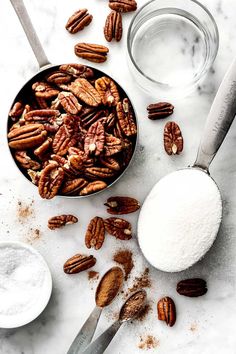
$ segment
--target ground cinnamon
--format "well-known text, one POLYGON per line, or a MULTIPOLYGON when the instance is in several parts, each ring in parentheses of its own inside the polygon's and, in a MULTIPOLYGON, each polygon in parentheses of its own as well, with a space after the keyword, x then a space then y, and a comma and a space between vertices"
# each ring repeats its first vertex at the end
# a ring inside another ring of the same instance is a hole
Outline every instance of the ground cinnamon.
POLYGON ((138 346, 139 350, 140 349, 146 350, 156 348, 159 344, 159 340, 157 340, 154 336, 150 335, 145 335, 147 336, 141 336, 140 338, 140 342, 138 346))
POLYGON ((99 277, 99 273, 95 271, 91 270, 93 271, 89 271, 88 274, 88 279, 94 281, 92 280, 97 280, 99 277))
POLYGON ((141 275, 141 276, 135 278, 134 281, 133 286, 130 288, 128 290, 129 293, 136 291, 139 289, 143 288, 147 288, 151 287, 151 281, 149 277, 149 268, 146 268, 142 274, 141 275))
POLYGON ((116 262, 122 266, 123 266, 125 273, 125 280, 127 280, 130 273, 134 266, 133 260, 132 257, 132 253, 130 250, 126 249, 124 250, 119 250, 114 254, 113 259, 116 262))
POLYGON ((136 317, 140 312, 143 308, 145 304, 146 300, 146 292, 145 290, 141 290, 137 292, 129 297, 123 306, 120 313, 120 320, 127 320, 136 317))
POLYGON ((102 307, 109 305, 118 293, 123 283, 124 274, 123 273, 122 269, 118 267, 113 267, 103 276, 99 284, 98 285, 96 292, 96 302, 97 306, 102 307))

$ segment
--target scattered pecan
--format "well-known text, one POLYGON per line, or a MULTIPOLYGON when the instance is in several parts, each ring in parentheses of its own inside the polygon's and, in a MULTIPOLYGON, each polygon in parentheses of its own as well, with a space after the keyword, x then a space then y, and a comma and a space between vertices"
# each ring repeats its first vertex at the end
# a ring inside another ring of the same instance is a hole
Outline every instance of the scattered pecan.
POLYGON ((76 97, 70 92, 60 92, 58 96, 58 99, 65 111, 70 114, 75 115, 81 110, 82 106, 83 105, 80 105, 76 97))
POLYGON ((96 264, 96 259, 95 257, 91 255, 89 256, 78 254, 75 255, 67 260, 64 265, 64 272, 68 274, 75 274, 88 269, 92 267, 96 264))
POLYGON ((111 42, 113 38, 117 41, 117 42, 121 40, 122 36, 122 17, 120 13, 115 11, 112 11, 107 17, 105 24, 104 30, 104 34, 105 38, 108 42, 111 42))
POLYGON ((175 324, 176 320, 176 310, 174 302, 170 297, 164 297, 158 301, 157 307, 158 315, 158 319, 162 321, 165 321, 167 325, 171 327, 175 324))
POLYGON ((108 186, 107 185, 104 181, 97 180, 99 181, 94 181, 90 183, 89 183, 80 191, 80 195, 82 196, 90 194, 95 193, 104 189, 108 186))
POLYGON ((116 160, 112 157, 102 156, 101 155, 99 160, 102 165, 110 169, 111 170, 118 171, 120 170, 120 166, 117 160, 116 160))
POLYGON ((101 98, 99 94, 95 88, 89 83, 89 81, 83 78, 77 78, 69 87, 71 92, 77 97, 88 105, 91 106, 95 106, 95 107, 101 104, 101 98))
POLYGON ((174 107, 172 104, 165 102, 158 102, 160 103, 150 104, 147 108, 148 114, 148 118, 152 120, 155 120, 165 118, 169 116, 173 113, 174 109, 174 107))
POLYGON ((181 131, 178 125, 174 122, 167 122, 164 128, 164 148, 168 155, 177 154, 181 153, 183 149, 183 139, 181 131))
POLYGON ((127 221, 121 218, 111 217, 104 220, 104 223, 106 231, 111 235, 121 240, 128 240, 132 238, 131 224, 127 221))
POLYGON ((48 137, 41 145, 34 150, 34 154, 41 160, 43 160, 45 156, 45 154, 48 150, 50 147, 52 143, 52 138, 50 137, 48 137))
POLYGON ((119 93, 116 85, 113 80, 105 76, 103 76, 95 81, 95 87, 100 95, 102 99, 102 103, 105 105, 112 106, 116 106, 120 99, 119 93))
POLYGON ((140 208, 140 203, 135 199, 130 197, 126 197, 117 196, 113 197, 110 197, 104 205, 108 207, 107 210, 108 213, 111 214, 117 215, 126 214, 132 213, 136 211, 140 208))
POLYGON ((119 102, 116 107, 119 124, 123 132, 126 136, 131 136, 136 134, 137 132, 136 123, 135 125, 134 116, 131 106, 128 99, 126 98, 122 101, 124 102, 119 102))
POLYGON ((95 123, 91 125, 86 135, 84 143, 84 150, 87 155, 92 154, 96 155, 97 156, 103 151, 104 145, 105 140, 104 129, 103 125, 99 122, 95 122, 95 123))
POLYGON ((79 193, 86 185, 87 187, 88 182, 83 178, 77 178, 75 179, 69 180, 64 183, 62 189, 61 188, 61 193, 64 195, 69 195, 74 196, 79 195, 79 193))
POLYGON ((36 97, 45 98, 45 99, 49 99, 58 95, 59 94, 59 90, 56 89, 49 85, 48 83, 44 82, 37 82, 32 85, 32 88, 35 93, 36 97))
POLYGON ((72 63, 70 64, 64 64, 59 67, 60 71, 68 74, 74 76, 72 77, 80 78, 78 77, 83 78, 89 79, 93 78, 94 74, 93 69, 86 66, 82 64, 72 63))
POLYGON ((14 121, 18 119, 22 114, 24 110, 24 105, 20 102, 16 102, 11 109, 9 113, 9 115, 12 119, 14 121))
POLYGON ((65 27, 70 33, 74 34, 78 32, 79 31, 83 30, 85 26, 88 26, 91 22, 93 18, 93 16, 89 14, 87 9, 83 9, 76 11, 68 20, 65 27))
POLYGON ((128 12, 135 11, 137 8, 137 4, 135 0, 109 0, 109 7, 113 10, 117 11, 118 12, 128 12))
POLYGON ((58 162, 52 161, 42 170, 38 183, 38 187, 39 193, 42 198, 49 199, 53 198, 58 192, 60 188, 63 181, 64 176, 64 172, 62 168, 58 166, 58 162))
POLYGON ((28 156, 26 151, 16 151, 14 155, 16 160, 17 160, 22 167, 26 169, 30 169, 35 171, 40 169, 41 165, 40 163, 34 160, 32 160, 30 156, 28 156))
POLYGON ((26 149, 33 148, 40 145, 46 138, 47 133, 44 129, 44 126, 41 124, 28 124, 30 125, 22 126, 13 130, 8 133, 9 144, 10 148, 20 150, 24 150, 26 149))
POLYGON ((111 134, 107 134, 106 132, 105 137, 105 144, 104 146, 105 156, 110 156, 119 153, 122 149, 122 143, 120 139, 118 138, 117 138, 111 134))
POLYGON ((56 230, 54 229, 60 228, 66 225, 73 224, 78 222, 78 218, 74 216, 69 214, 68 215, 62 214, 64 215, 55 216, 49 219, 48 222, 48 228, 52 230, 56 230))
POLYGON ((186 279, 179 282, 178 281, 177 287, 176 289, 179 294, 182 295, 189 297, 198 297, 203 295, 206 294, 207 290, 207 285, 206 281, 200 278, 195 278, 191 279, 186 279))
POLYGON ((79 57, 93 62, 100 63, 105 62, 107 59, 107 55, 109 51, 109 49, 105 46, 96 44, 82 43, 77 43, 74 48, 75 54, 79 57))
POLYGON ((96 249, 97 250, 101 248, 103 244, 105 237, 105 230, 104 223, 102 218, 95 216, 90 222, 88 226, 87 231, 85 237, 85 244, 87 248, 91 248, 92 247, 96 249))

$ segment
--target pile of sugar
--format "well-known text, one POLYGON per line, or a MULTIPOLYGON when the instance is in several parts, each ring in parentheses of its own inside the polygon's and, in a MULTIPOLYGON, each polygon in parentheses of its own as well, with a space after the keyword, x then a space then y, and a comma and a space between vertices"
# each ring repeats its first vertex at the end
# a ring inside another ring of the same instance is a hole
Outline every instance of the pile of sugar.
POLYGON ((31 310, 31 309, 37 302, 41 294, 41 292, 45 284, 46 270, 44 265, 38 255, 25 248, 19 246, 9 247, 0 247, 0 315, 9 316, 17 315, 31 310))
POLYGON ((184 169, 172 173, 161 179, 154 187, 146 199, 140 213, 138 225, 138 237, 140 246, 143 253, 147 260, 155 267, 163 271, 174 272, 183 270, 189 267, 200 259, 208 250, 214 241, 220 225, 222 214, 222 205, 220 193, 214 181, 205 173, 197 169, 184 169))

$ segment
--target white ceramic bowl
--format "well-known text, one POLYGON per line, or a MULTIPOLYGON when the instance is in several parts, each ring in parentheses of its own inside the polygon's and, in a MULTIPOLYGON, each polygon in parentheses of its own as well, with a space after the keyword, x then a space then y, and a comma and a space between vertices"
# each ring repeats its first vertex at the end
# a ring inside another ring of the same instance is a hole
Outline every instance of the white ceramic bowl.
MULTIPOLYGON (((34 297, 30 306, 24 311, 16 313, 6 314, 0 312, 0 328, 14 328, 22 326, 27 324, 32 321, 40 315, 45 308, 49 301, 51 295, 52 289, 52 279, 50 271, 47 264, 41 254, 32 247, 24 243, 20 242, 0 242, 0 249, 5 248, 11 249, 16 251, 20 250, 24 250, 35 257, 35 261, 38 262, 39 266, 43 272, 43 277, 42 286, 34 297)), ((4 299, 6 299, 6 292, 5 295, 3 290, 1 294, 1 288, 3 288, 1 282, 1 275, 0 278, 0 296, 1 306, 0 308, 4 308, 4 299)), ((22 283, 28 280, 22 278, 22 283)), ((15 295, 17 298, 18 294, 16 291, 15 295)), ((19 283, 20 278, 19 276, 18 281, 19 283)))

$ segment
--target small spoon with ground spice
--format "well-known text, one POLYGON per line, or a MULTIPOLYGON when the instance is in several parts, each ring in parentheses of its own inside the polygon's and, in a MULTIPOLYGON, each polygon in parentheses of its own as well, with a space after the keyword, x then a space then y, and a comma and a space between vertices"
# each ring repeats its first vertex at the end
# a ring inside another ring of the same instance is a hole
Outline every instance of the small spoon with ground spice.
POLYGON ((84 324, 68 350, 67 354, 74 354, 83 353, 83 350, 88 346, 92 339, 98 323, 103 308, 111 304, 114 299, 118 293, 123 283, 124 275, 123 270, 119 267, 113 267, 106 272, 100 281, 97 288, 95 296, 96 306, 84 324))
POLYGON ((145 290, 139 290, 130 296, 123 305, 120 311, 119 315, 119 319, 115 322, 104 332, 94 341, 86 348, 83 354, 100 354, 104 353, 104 352, 123 323, 131 320, 138 316, 138 315, 145 305, 147 295, 145 290))

